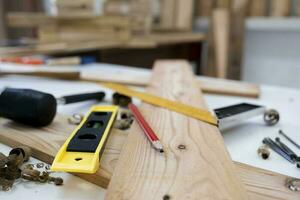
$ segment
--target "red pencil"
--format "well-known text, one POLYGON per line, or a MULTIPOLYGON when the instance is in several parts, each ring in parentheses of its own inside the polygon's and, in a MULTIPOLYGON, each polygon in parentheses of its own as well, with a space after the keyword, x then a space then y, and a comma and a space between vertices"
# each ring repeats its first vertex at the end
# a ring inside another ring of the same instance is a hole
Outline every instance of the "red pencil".
POLYGON ((129 108, 132 112, 139 125, 142 129, 145 134, 155 149, 162 153, 164 152, 163 147, 160 141, 152 129, 141 114, 138 109, 134 104, 130 103, 129 106, 129 108))

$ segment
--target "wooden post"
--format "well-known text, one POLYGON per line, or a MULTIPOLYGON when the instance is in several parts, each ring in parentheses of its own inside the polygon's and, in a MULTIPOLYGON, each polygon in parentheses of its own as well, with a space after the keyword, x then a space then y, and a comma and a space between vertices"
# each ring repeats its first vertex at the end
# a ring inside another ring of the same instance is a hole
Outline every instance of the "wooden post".
POLYGON ((281 17, 284 16, 289 16, 291 11, 291 0, 272 0, 271 3, 271 16, 281 17))
POLYGON ((5 39, 6 37, 6 31, 5 16, 4 1, 5 0, 0 0, 0 39, 5 39))
MULTIPOLYGON (((105 200, 111 200, 128 199, 132 200, 151 199, 170 199, 174 200, 191 199, 224 199, 241 200, 248 199, 247 194, 227 151, 222 137, 217 127, 208 124, 169 110, 143 103, 140 107, 141 112, 158 136, 163 144, 165 152, 164 154, 155 151, 136 122, 133 124, 128 137, 124 145, 118 162, 107 191, 105 200)), ((147 89, 147 92, 201 108, 206 109, 202 94, 198 89, 190 66, 187 62, 178 60, 176 61, 159 61, 155 63, 153 75, 150 85, 147 89)))
POLYGON ((196 12, 196 16, 206 17, 210 17, 212 15, 212 11, 214 6, 214 0, 197 0, 196 3, 197 3, 196 12))
POLYGON ((176 10, 173 16, 175 19, 175 29, 188 31, 191 30, 192 30, 194 13, 194 0, 176 0, 176 10))
POLYGON ((176 8, 176 4, 175 0, 161 0, 160 18, 160 28, 165 29, 172 29, 174 26, 174 11, 176 8))
POLYGON ((234 0, 232 4, 231 13, 231 17, 230 38, 230 58, 229 62, 230 64, 228 70, 228 78, 233 79, 237 79, 238 81, 241 77, 241 72, 243 56, 244 37, 245 33, 245 27, 247 10, 249 6, 249 0, 234 0))
POLYGON ((249 16, 255 17, 256 16, 265 16, 266 14, 266 12, 267 0, 252 0, 250 1, 249 10, 249 16))
POLYGON ((228 67, 229 61, 229 45, 230 23, 230 19, 229 10, 225 8, 218 8, 213 11, 212 19, 213 41, 213 46, 215 53, 215 60, 216 76, 219 78, 226 78, 227 76, 228 67))

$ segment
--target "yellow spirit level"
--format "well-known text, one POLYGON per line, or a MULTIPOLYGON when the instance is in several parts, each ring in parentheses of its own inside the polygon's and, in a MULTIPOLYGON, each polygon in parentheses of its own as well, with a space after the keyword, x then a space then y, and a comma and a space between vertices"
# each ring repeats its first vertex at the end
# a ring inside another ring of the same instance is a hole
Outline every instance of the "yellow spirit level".
POLYGON ((51 168, 52 171, 64 171, 69 172, 90 173, 94 173, 98 170, 100 162, 100 156, 104 150, 107 139, 118 110, 118 106, 93 106, 89 112, 85 117, 80 124, 72 133, 60 149, 55 158, 51 168))

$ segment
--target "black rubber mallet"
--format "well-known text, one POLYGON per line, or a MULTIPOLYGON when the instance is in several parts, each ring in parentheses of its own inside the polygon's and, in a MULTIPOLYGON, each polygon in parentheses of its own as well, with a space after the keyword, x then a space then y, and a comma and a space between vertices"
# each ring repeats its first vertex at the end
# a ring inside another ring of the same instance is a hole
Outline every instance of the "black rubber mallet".
POLYGON ((105 97, 105 93, 103 92, 86 93, 60 97, 61 98, 55 98, 53 95, 39 91, 30 89, 4 88, 0 94, 0 117, 8 118, 8 119, 28 125, 39 127, 49 125, 53 120, 56 114, 57 109, 57 105, 61 105, 75 103, 90 100, 96 100, 101 101, 105 97))

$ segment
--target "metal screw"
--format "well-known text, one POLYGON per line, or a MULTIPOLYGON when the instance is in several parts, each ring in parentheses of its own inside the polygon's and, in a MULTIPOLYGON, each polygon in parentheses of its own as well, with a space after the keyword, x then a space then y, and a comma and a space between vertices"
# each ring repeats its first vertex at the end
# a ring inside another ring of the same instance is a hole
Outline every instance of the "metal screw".
POLYGON ((49 179, 49 173, 44 171, 43 173, 42 171, 42 173, 39 177, 38 181, 42 183, 44 183, 48 181, 49 179))
POLYGON ((73 114, 72 116, 68 118, 68 120, 69 124, 78 125, 80 124, 84 117, 82 114, 73 114))
POLYGON ((287 178, 286 181, 286 187, 290 189, 292 191, 300 191, 300 179, 291 178, 287 178))
POLYGON ((265 111, 264 116, 265 117, 263 117, 266 124, 270 126, 273 125, 275 125, 277 122, 278 124, 278 122, 280 118, 279 112, 273 109, 268 109, 270 110, 265 111))
POLYGON ((51 177, 50 175, 49 180, 49 182, 54 182, 54 184, 58 186, 63 184, 63 179, 59 177, 51 177))
POLYGON ((257 151, 260 156, 265 160, 269 158, 270 154, 270 153, 269 149, 267 145, 263 145, 259 147, 257 151))
POLYGON ((46 165, 45 168, 46 170, 50 170, 51 166, 50 165, 46 165))
POLYGON ((44 167, 44 163, 37 163, 36 166, 38 168, 43 168, 44 167))

